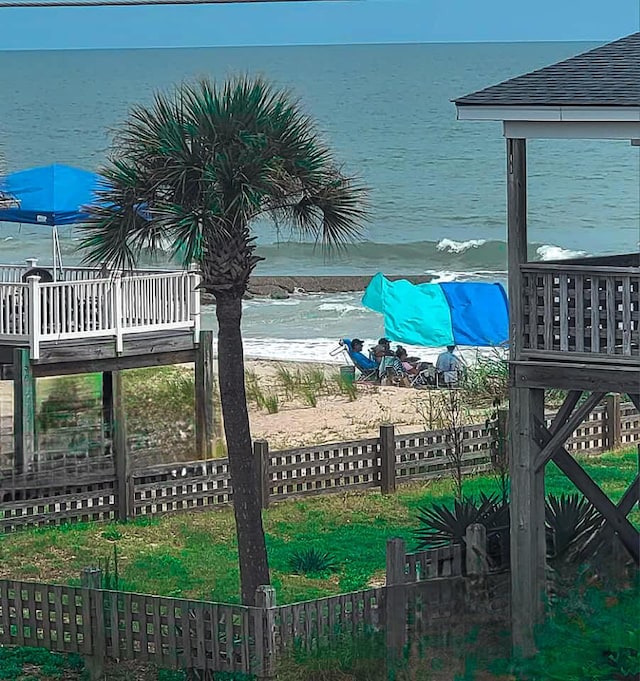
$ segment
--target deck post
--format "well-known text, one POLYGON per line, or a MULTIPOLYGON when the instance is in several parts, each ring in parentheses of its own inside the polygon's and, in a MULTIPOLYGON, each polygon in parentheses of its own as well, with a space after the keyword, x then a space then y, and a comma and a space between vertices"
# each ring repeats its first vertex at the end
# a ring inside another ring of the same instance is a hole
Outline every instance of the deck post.
POLYGON ((542 619, 544 612, 544 604, 546 561, 544 467, 536 471, 535 460, 540 448, 535 436, 536 420, 544 420, 544 390, 512 387, 510 391, 510 412, 509 462, 511 486, 510 515, 512 629, 512 640, 514 652, 528 657, 535 654, 534 628, 542 619))
POLYGON ((201 459, 206 460, 213 457, 213 446, 215 434, 214 411, 214 381, 213 330, 200 330, 199 344, 196 349, 195 362, 195 413, 197 454, 201 459))
POLYGON ((122 375, 120 371, 114 371, 112 375, 113 417, 113 427, 112 436, 118 498, 118 519, 122 521, 129 519, 133 514, 133 507, 134 503, 129 452, 127 436, 126 413, 122 380, 122 375))
POLYGON ((113 388, 113 371, 102 371, 102 420, 103 442, 111 442, 111 452, 113 452, 114 411, 113 388))
POLYGON ((14 419, 14 461, 16 472, 21 473, 27 471, 33 461, 35 453, 35 381, 31 365, 29 348, 14 348, 13 354, 14 419))
POLYGON ((523 335, 522 290, 522 279, 521 266, 527 262, 527 187, 526 164, 526 140, 507 138, 507 196, 508 240, 508 282, 510 334, 510 360, 516 360, 520 358, 523 335))
MULTIPOLYGON (((544 389, 519 388, 515 382, 515 372, 511 364, 509 407, 509 434, 508 439, 511 488, 510 517, 512 624, 512 641, 514 649, 518 654, 529 656, 535 654, 534 625, 542 618, 546 555, 544 517, 544 466, 536 472, 535 459, 540 449, 535 438, 535 418, 544 421, 544 389)), ((521 266, 527 262, 527 194, 526 139, 506 138, 507 164, 508 281, 510 316, 510 362, 521 359, 524 325, 522 281, 521 266)))

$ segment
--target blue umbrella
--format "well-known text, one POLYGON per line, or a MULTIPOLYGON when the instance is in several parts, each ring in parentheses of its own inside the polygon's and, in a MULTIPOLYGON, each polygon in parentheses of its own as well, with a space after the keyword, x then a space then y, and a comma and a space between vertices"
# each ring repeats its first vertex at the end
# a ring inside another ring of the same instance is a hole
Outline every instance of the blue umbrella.
POLYGON ((7 175, 0 179, 0 192, 14 200, 13 205, 0 210, 0 221, 47 225, 52 227, 77 223, 86 220, 88 216, 83 207, 96 202, 96 190, 104 188, 104 181, 100 175, 81 169, 63 165, 54 164, 49 166, 32 168, 7 175))
POLYGON ((56 164, 48 166, 33 168, 13 173, 0 178, 0 194, 9 199, 0 210, 0 221, 45 225, 52 227, 53 247, 53 266, 55 279, 57 266, 62 267, 57 230, 57 226, 78 223, 88 219, 85 207, 96 202, 96 191, 105 187, 104 179, 98 174, 70 166, 56 164))

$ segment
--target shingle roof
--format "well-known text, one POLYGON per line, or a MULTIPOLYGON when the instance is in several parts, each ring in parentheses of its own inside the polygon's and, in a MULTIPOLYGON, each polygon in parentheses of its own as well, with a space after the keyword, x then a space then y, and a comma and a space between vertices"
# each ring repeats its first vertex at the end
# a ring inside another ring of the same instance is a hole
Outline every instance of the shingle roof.
POLYGON ((604 106, 611 107, 640 106, 640 32, 639 32, 552 65, 511 79, 454 100, 457 105, 530 106, 604 106))

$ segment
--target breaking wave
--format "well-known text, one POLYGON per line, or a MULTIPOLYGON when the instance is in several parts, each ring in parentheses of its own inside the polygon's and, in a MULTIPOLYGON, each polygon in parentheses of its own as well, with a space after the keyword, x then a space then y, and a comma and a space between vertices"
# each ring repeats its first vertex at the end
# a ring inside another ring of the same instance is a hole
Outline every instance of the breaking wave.
POLYGON ((542 245, 537 248, 536 252, 540 260, 544 261, 557 260, 561 260, 581 257, 586 255, 586 252, 567 249, 554 245, 542 245))

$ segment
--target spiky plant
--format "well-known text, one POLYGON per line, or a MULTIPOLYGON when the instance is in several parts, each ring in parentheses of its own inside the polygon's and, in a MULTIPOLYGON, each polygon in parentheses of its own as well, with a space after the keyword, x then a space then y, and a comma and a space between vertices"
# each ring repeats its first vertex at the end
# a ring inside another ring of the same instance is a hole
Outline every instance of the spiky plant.
POLYGON ((584 549, 587 544, 592 542, 594 535, 603 524, 603 518, 591 502, 582 496, 577 494, 563 494, 558 497, 551 495, 547 497, 545 508, 545 516, 547 535, 547 554, 552 564, 571 563, 585 558, 584 549))
MULTIPOLYGON (((484 524, 488 529, 496 527, 496 514, 501 506, 496 495, 487 496, 483 494, 478 501, 469 497, 454 500, 451 509, 446 503, 433 503, 418 509, 418 520, 421 526, 413 532, 420 549, 435 548, 453 543, 464 544, 466 530, 469 525, 476 523, 484 524)), ((505 511, 500 513, 504 517, 505 511)))
POLYGON ((465 536, 468 525, 477 523, 485 526, 487 538, 487 555, 490 565, 501 566, 508 563, 509 537, 509 505, 496 495, 488 495, 481 493, 479 499, 465 497, 461 500, 455 499, 451 508, 447 504, 433 503, 418 510, 418 520, 421 526, 413 532, 419 549, 437 548, 451 544, 460 544, 466 550, 465 536))
POLYGON ((312 546, 304 549, 293 551, 289 559, 288 564, 290 571, 296 574, 312 575, 317 575, 335 571, 338 567, 336 561, 329 553, 321 551, 312 546))
POLYGON ((244 362, 241 330, 242 302, 250 276, 259 262, 254 231, 265 217, 305 238, 332 248, 359 237, 366 214, 363 202, 367 191, 342 172, 329 149, 321 140, 311 119, 289 93, 275 88, 260 78, 238 77, 219 85, 206 80, 178 86, 173 92, 156 94, 151 106, 135 106, 116 137, 108 165, 100 170, 107 183, 99 203, 91 208, 82 246, 90 263, 107 262, 116 267, 133 268, 143 249, 158 253, 168 241, 175 256, 184 264, 196 262, 202 276, 202 288, 215 298, 218 327, 218 367, 222 411, 228 450, 238 540, 242 601, 252 605, 257 586, 270 583, 260 505, 255 490, 256 470, 252 449, 244 380, 244 362))

